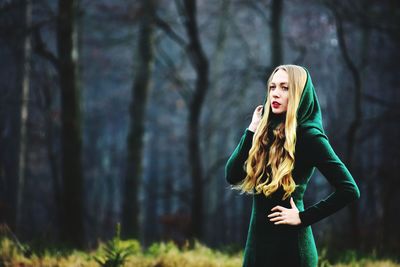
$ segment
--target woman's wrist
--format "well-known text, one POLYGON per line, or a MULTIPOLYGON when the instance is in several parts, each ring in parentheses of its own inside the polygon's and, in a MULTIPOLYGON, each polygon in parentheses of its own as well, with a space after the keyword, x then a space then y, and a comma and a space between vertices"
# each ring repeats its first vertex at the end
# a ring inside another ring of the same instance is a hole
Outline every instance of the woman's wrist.
POLYGON ((257 126, 253 124, 250 124, 248 127, 248 128, 250 131, 255 132, 257 128, 257 126))

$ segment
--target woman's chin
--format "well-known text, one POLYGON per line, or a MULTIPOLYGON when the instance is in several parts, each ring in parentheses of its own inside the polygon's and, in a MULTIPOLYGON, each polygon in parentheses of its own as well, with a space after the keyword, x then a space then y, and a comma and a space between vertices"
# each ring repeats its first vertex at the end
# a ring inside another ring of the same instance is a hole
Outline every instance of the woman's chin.
POLYGON ((285 112, 284 110, 274 109, 272 109, 272 111, 273 113, 279 115, 277 114, 281 114, 285 112))

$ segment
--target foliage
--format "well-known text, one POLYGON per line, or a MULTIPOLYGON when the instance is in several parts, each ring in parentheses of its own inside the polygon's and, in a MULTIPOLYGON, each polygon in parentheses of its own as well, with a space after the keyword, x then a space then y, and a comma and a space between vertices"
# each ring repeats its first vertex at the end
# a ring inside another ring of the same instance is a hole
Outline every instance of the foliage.
POLYGON ((123 266, 129 256, 140 252, 140 246, 139 242, 135 241, 122 241, 120 238, 120 224, 118 223, 116 227, 116 233, 114 237, 103 246, 104 256, 94 256, 95 261, 101 265, 99 266, 108 267, 116 267, 123 266))

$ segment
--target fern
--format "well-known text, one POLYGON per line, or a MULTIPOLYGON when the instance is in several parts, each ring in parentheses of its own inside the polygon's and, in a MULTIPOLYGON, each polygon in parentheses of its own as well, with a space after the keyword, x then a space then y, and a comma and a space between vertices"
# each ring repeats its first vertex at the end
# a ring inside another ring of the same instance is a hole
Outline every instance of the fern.
POLYGON ((129 256, 135 254, 136 250, 135 244, 130 244, 126 245, 126 243, 122 242, 120 238, 120 223, 118 223, 116 227, 116 233, 114 237, 106 243, 103 249, 104 253, 104 257, 100 257, 94 256, 94 260, 102 267, 118 267, 123 266, 129 256))

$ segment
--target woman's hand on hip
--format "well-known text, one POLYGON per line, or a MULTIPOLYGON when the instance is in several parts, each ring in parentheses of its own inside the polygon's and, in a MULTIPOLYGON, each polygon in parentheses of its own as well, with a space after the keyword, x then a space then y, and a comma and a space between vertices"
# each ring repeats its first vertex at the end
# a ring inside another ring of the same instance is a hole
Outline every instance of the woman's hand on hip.
POLYGON ((258 105, 255 109, 253 113, 252 119, 251 123, 248 128, 252 131, 255 132, 257 130, 259 122, 260 122, 261 118, 261 114, 263 107, 263 105, 258 105))
POLYGON ((272 213, 268 215, 270 221, 275 222, 274 224, 282 224, 297 225, 301 224, 301 221, 299 215, 299 211, 294 202, 292 196, 290 199, 291 208, 286 208, 278 205, 271 209, 272 213))

